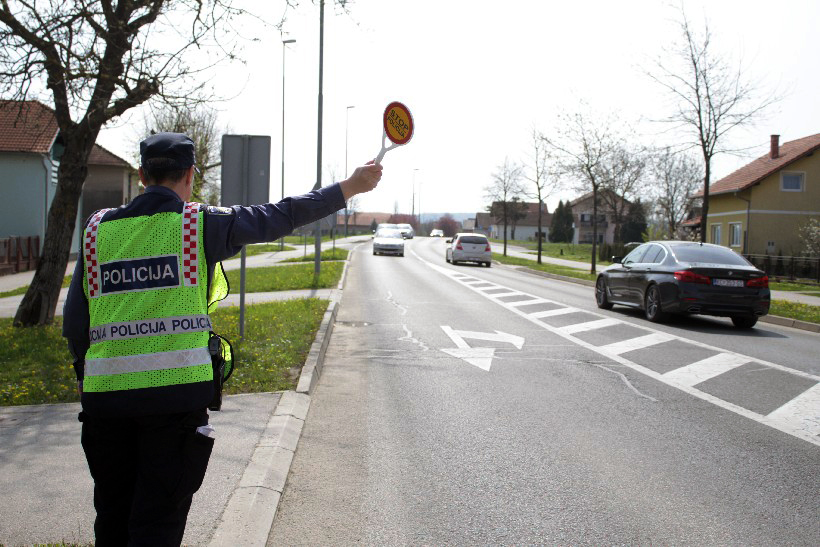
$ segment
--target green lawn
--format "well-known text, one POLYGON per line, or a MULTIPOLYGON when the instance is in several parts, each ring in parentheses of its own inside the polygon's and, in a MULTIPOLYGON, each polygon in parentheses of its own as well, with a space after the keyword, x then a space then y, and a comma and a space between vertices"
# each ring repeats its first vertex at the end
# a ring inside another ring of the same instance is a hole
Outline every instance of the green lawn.
MULTIPOLYGON (((298 370, 304 362, 327 306, 327 301, 316 299, 298 299, 245 306, 245 340, 240 340, 238 334, 238 307, 224 307, 211 314, 215 331, 231 339, 236 355, 237 368, 226 386, 226 393, 245 393, 293 389, 298 378, 298 370)), ((20 329, 12 326, 12 319, 0 319, 0 406, 73 402, 78 401, 75 376, 65 341, 61 335, 62 318, 58 317, 51 326, 20 329)))
POLYGON ((815 323, 820 323, 820 306, 816 306, 788 301, 782 300, 772 300, 769 314, 804 321, 815 323))
POLYGON ((493 252, 493 259, 504 264, 523 266, 532 269, 579 279, 584 279, 594 281, 597 277, 594 275, 590 274, 588 270, 584 270, 547 263, 538 264, 532 260, 508 256, 506 257, 499 253, 493 252))
POLYGON ((248 245, 245 247, 246 251, 246 257, 252 256, 264 253, 274 252, 282 250, 287 251, 295 250, 296 248, 285 244, 283 250, 281 245, 278 241, 273 243, 267 243, 248 245))
MULTIPOLYGON (((285 242, 291 244, 299 246, 305 246, 305 241, 308 246, 314 244, 315 240, 314 235, 308 235, 307 237, 298 235, 290 235, 283 238, 285 242)), ((329 234, 327 235, 323 235, 321 239, 322 242, 330 242, 331 238, 329 234)), ((335 239, 339 239, 339 235, 337 234, 335 239)))
MULTIPOLYGON (((325 261, 346 260, 349 252, 345 249, 339 248, 332 248, 330 249, 326 249, 321 252, 321 261, 325 261)), ((294 257, 283 260, 282 262, 313 262, 315 258, 315 253, 312 253, 305 256, 294 257)))
POLYGON ((770 280, 769 287, 772 290, 796 292, 814 296, 820 296, 820 287, 816 284, 807 284, 792 282, 778 282, 770 280))
MULTIPOLYGON (((331 288, 337 285, 342 274, 344 262, 328 262, 322 264, 319 279, 314 279, 314 264, 310 263, 254 268, 246 268, 246 292, 261 292, 318 288, 331 288)), ((232 293, 238 293, 240 285, 240 269, 226 272, 228 280, 232 293)))
MULTIPOLYGON (((552 257, 585 262, 590 262, 592 245, 587 244, 554 243, 542 242, 542 256, 548 256, 552 257)), ((508 240, 508 245, 512 245, 524 247, 532 251, 537 251, 537 242, 532 241, 512 240, 508 240)), ((491 239, 495 250, 503 251, 503 240, 499 239, 491 239)))
MULTIPOLYGON (((25 294, 28 289, 29 285, 25 285, 16 289, 10 290, 11 291, 0 292, 0 298, 12 296, 25 294)), ((69 275, 64 277, 62 284, 62 288, 67 288, 70 284, 72 276, 69 275)))

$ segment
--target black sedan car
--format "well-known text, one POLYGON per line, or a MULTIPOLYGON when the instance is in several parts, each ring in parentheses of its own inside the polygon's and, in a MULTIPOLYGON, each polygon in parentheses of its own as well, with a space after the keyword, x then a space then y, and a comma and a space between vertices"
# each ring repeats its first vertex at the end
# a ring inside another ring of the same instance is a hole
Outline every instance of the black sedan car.
POLYGON ((759 317, 767 314, 770 306, 770 294, 767 275, 731 249, 713 244, 679 241, 655 241, 642 244, 623 257, 613 257, 613 264, 602 271, 596 281, 595 294, 598 308, 610 309, 616 304, 643 309, 648 320, 655 322, 663 321, 669 313, 699 314, 730 317, 736 328, 752 328, 759 317))

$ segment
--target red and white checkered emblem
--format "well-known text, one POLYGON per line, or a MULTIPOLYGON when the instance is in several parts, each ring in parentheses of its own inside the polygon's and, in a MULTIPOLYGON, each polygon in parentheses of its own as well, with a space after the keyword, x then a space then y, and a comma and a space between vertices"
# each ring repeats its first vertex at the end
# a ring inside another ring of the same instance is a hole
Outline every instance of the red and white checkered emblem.
POLYGON ((183 209, 182 228, 182 271, 185 286, 196 286, 198 283, 198 256, 197 252, 198 244, 198 215, 200 207, 200 203, 190 203, 186 202, 183 209))
POLYGON ((104 214, 113 209, 107 208, 98 211, 93 215, 85 231, 84 238, 84 248, 86 272, 89 295, 90 298, 95 298, 99 296, 100 292, 100 273, 99 262, 97 256, 97 235, 99 224, 104 214))

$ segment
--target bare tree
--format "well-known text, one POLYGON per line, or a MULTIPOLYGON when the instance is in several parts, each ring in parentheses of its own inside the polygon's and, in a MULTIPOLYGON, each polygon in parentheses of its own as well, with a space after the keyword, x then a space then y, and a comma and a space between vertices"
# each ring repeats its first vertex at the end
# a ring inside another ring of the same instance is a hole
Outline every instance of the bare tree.
POLYGON ((664 232, 667 237, 674 237, 680 225, 686 217, 690 203, 690 197, 696 190, 703 178, 702 169, 697 159, 683 152, 675 153, 668 146, 654 152, 650 168, 655 196, 655 208, 660 215, 663 222, 664 232))
POLYGON ((346 207, 344 210, 345 226, 345 237, 349 236, 348 235, 348 228, 349 220, 351 216, 355 216, 360 210, 360 204, 358 196, 355 196, 347 200, 346 207))
POLYGON ((153 108, 144 123, 144 130, 140 140, 150 134, 167 131, 187 134, 194 141, 196 162, 199 173, 195 173, 193 187, 192 200, 217 205, 220 197, 220 170, 214 168, 220 167, 221 136, 224 131, 217 126, 217 114, 214 109, 201 105, 194 108, 183 108, 176 105, 162 105, 157 108, 153 108))
POLYGON ((499 166, 493 176, 493 183, 485 188, 485 197, 492 203, 487 209, 493 216, 501 220, 504 226, 503 243, 503 255, 507 256, 507 228, 514 209, 512 202, 513 198, 520 196, 523 190, 520 180, 522 175, 522 168, 514 162, 510 162, 506 157, 503 164, 499 166))
POLYGON ((1 0, 0 12, 0 94, 22 101, 39 95, 38 90, 47 88, 52 100, 61 138, 65 146, 58 173, 58 185, 49 211, 42 256, 33 280, 16 313, 14 325, 25 326, 50 323, 53 319, 58 295, 68 259, 82 187, 88 171, 87 160, 101 128, 130 109, 156 97, 175 104, 190 104, 205 97, 206 82, 199 74, 221 60, 235 56, 235 32, 231 27, 231 20, 244 12, 231 6, 231 0, 133 0, 114 4, 109 0, 92 0, 32 2, 1 0), (196 47, 196 57, 184 55, 196 47))
POLYGON ((533 129, 531 134, 532 142, 530 165, 525 164, 524 178, 531 183, 530 190, 527 195, 536 199, 538 204, 538 226, 537 263, 542 264, 542 244, 543 224, 542 219, 546 201, 550 194, 559 187, 559 179, 552 167, 554 160, 550 154, 550 150, 537 130, 533 129))
POLYGON ((663 121, 679 127, 690 136, 689 146, 699 148, 703 158, 703 194, 700 241, 705 242, 706 236, 712 159, 717 154, 731 151, 726 142, 727 134, 738 127, 750 124, 767 108, 778 100, 777 94, 762 95, 759 85, 744 76, 744 69, 740 63, 735 67, 729 58, 716 51, 712 43, 712 35, 706 20, 702 34, 695 31, 681 6, 680 11, 680 35, 673 47, 656 60, 655 65, 648 73, 649 77, 663 87, 674 103, 674 112, 663 121))
POLYGON ((612 216, 614 224, 615 241, 621 244, 621 227, 625 220, 630 204, 629 200, 634 200, 642 187, 647 155, 642 147, 630 147, 622 141, 613 143, 612 148, 602 165, 604 191, 599 194, 602 203, 612 216))
POLYGON ((561 113, 558 118, 558 123, 553 134, 549 136, 543 136, 544 141, 555 155, 557 159, 557 165, 562 177, 566 177, 574 182, 580 192, 593 192, 593 213, 592 217, 593 233, 591 260, 591 274, 596 272, 599 190, 607 180, 605 166, 611 155, 616 140, 611 116, 600 122, 593 122, 591 113, 579 111, 573 114, 561 113))

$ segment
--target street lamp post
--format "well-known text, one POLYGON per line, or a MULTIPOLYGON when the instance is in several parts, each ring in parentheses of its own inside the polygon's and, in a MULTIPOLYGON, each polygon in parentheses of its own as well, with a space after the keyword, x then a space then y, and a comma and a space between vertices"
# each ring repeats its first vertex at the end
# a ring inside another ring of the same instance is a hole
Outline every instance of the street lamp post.
MULTIPOLYGON (((348 176, 348 132, 349 110, 356 107, 351 105, 346 107, 346 111, 345 150, 345 180, 348 176)), ((347 206, 347 202, 345 202, 345 237, 348 237, 348 220, 349 216, 347 206)))
MULTIPOLYGON (((284 200, 285 194, 284 186, 285 174, 285 91, 285 52, 287 48, 287 44, 295 43, 296 39, 288 39, 286 40, 282 40, 283 45, 282 84, 282 124, 281 155, 281 199, 284 200)), ((284 250, 284 236, 280 240, 280 250, 284 250)))

